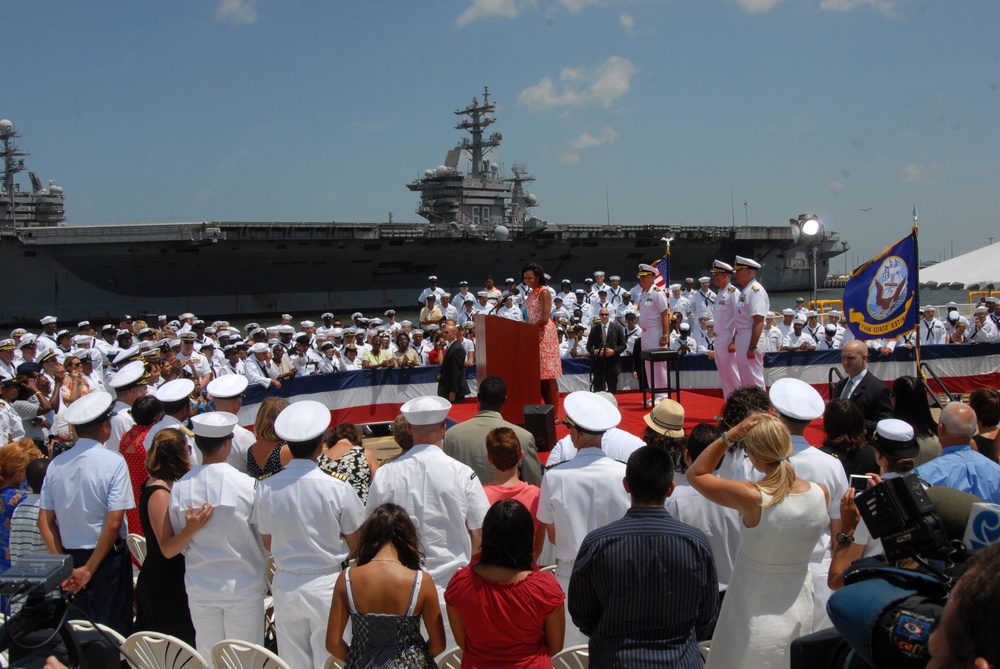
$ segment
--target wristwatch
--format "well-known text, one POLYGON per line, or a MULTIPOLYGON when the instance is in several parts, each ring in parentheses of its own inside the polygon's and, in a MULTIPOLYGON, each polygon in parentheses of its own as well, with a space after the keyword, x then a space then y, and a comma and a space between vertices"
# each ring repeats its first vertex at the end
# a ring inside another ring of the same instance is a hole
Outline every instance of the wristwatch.
POLYGON ((836 540, 838 543, 845 544, 854 543, 855 539, 854 535, 848 535, 843 532, 839 532, 836 536, 836 540))

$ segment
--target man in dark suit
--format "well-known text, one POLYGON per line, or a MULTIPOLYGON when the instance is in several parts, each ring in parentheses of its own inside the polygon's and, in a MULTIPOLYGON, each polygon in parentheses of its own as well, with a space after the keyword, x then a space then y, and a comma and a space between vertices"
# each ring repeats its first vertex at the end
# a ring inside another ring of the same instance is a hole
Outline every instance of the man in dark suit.
POLYGON ((868 349, 864 342, 857 340, 851 340, 842 346, 842 365, 848 376, 837 383, 834 390, 833 398, 849 399, 857 405, 865 416, 866 420, 876 422, 883 419, 892 417, 892 408, 889 388, 883 381, 867 372, 868 349))
POLYGON ((585 347, 592 358, 592 379, 591 388, 593 392, 599 392, 605 390, 613 394, 617 392, 618 384, 618 377, 621 368, 620 355, 625 351, 627 338, 621 325, 611 320, 609 307, 604 306, 598 311, 599 322, 592 327, 585 347))
POLYGON ((438 396, 446 399, 453 403, 463 403, 470 391, 465 375, 466 350, 457 338, 457 326, 450 322, 443 329, 445 340, 448 344, 441 366, 441 371, 438 375, 438 396))

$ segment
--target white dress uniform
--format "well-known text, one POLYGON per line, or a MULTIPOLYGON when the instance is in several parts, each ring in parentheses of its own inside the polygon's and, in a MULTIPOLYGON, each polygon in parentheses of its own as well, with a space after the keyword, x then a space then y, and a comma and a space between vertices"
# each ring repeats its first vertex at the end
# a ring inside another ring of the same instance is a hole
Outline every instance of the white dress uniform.
POLYGON ((571 309, 574 307, 570 305, 575 305, 577 301, 575 292, 571 291, 563 291, 558 293, 558 296, 562 298, 564 307, 571 309))
POLYGON ((666 501, 665 508, 671 516, 704 532, 710 544, 715 562, 720 592, 727 589, 732 576, 740 543, 740 535, 742 522, 738 511, 710 501, 689 486, 678 485, 674 492, 666 501))
MULTIPOLYGON (((622 485, 626 465, 610 458, 600 448, 589 447, 578 450, 575 458, 546 471, 542 481, 537 514, 538 521, 555 526, 555 555, 557 562, 555 575, 563 590, 567 593, 574 562, 581 544, 588 533, 623 517, 630 506, 630 500, 622 485)), ((567 646, 587 643, 586 637, 567 619, 565 642, 567 646)))
MULTIPOLYGON (((619 462, 626 463, 630 455, 639 448, 645 445, 645 441, 619 428, 613 428, 603 433, 601 450, 610 458, 619 462)), ((568 434, 558 441, 550 452, 546 464, 546 469, 560 463, 574 459, 578 452, 568 434)))
POLYGON ((785 349, 797 348, 804 344, 806 344, 813 348, 817 348, 817 341, 803 329, 799 335, 795 334, 794 330, 784 337, 782 343, 782 347, 785 349))
POLYGON ((735 323, 736 335, 736 350, 735 355, 740 377, 740 385, 745 386, 755 385, 761 388, 765 387, 763 364, 763 357, 764 353, 762 342, 757 342, 756 354, 751 359, 746 356, 751 341, 753 320, 755 316, 766 316, 770 308, 769 298, 762 285, 755 278, 745 289, 740 296, 735 323))
POLYGON ((193 464, 201 464, 202 456, 200 450, 196 448, 194 440, 194 433, 183 423, 173 416, 165 415, 163 418, 152 426, 144 439, 143 445, 147 453, 151 450, 154 438, 159 431, 168 428, 173 428, 182 432, 188 441, 189 455, 193 464))
POLYGON ((190 359, 200 379, 213 371, 211 365, 206 357, 196 351, 192 351, 188 356, 178 351, 176 358, 183 363, 190 359))
POLYGON ((729 283, 717 293, 717 298, 714 316, 716 337, 714 343, 715 361, 719 374, 724 397, 728 397, 740 384, 740 378, 737 358, 739 351, 733 353, 729 351, 730 344, 734 339, 736 315, 742 293, 731 283, 729 283))
POLYGON ((437 296, 435 301, 439 301, 441 296, 446 292, 443 288, 439 287, 432 288, 429 286, 424 288, 420 295, 418 299, 419 304, 424 305, 426 304, 426 298, 433 292, 437 296))
POLYGON ((244 474, 248 474, 248 468, 247 455, 251 447, 256 441, 255 435, 250 431, 239 425, 233 426, 233 434, 232 447, 229 455, 226 460, 230 466, 244 474))
POLYGON ((328 655, 325 645, 326 632, 334 586, 343 564, 348 558, 349 548, 342 535, 350 535, 358 530, 366 517, 364 508, 350 484, 319 469, 312 459, 294 458, 280 471, 261 480, 257 487, 253 518, 261 534, 271 536, 271 548, 276 568, 273 583, 276 629, 283 659, 292 667, 323 669, 328 655))
POLYGON ((1000 336, 998 329, 991 319, 987 317, 982 324, 975 322, 968 327, 968 341, 978 343, 988 343, 995 342, 1000 336))
POLYGON ((273 361, 261 361, 252 353, 245 362, 244 369, 244 373, 247 378, 250 385, 259 385, 265 388, 270 388, 272 379, 277 379, 278 373, 273 361))
POLYGON ((941 321, 936 318, 928 319, 925 316, 918 321, 919 339, 921 345, 933 345, 944 344, 946 334, 944 326, 941 321))
MULTIPOLYGON (((639 317, 638 325, 642 329, 641 344, 643 351, 663 348, 660 341, 664 335, 662 327, 662 313, 669 310, 669 304, 666 294, 660 289, 654 285, 647 291, 640 292, 638 303, 639 317)), ((661 363, 655 366, 655 376, 651 364, 646 362, 646 377, 651 387, 668 387, 668 374, 667 365, 661 363)), ((660 393, 653 400, 654 404, 666 395, 660 393)))
POLYGON ((322 373, 322 368, 324 364, 322 355, 310 347, 304 355, 300 355, 292 359, 293 368, 297 370, 297 376, 307 376, 322 373))
POLYGON ((711 289, 703 289, 695 292, 690 299, 692 303, 695 317, 699 318, 704 315, 713 317, 716 300, 716 295, 711 289))
POLYGON ((9 403, 0 398, 0 442, 6 444, 19 439, 25 436, 25 432, 24 425, 20 416, 9 403))
POLYGON ((111 426, 112 428, 111 435, 105 443, 106 448, 116 452, 120 452, 120 445, 121 437, 136 424, 130 413, 131 407, 123 402, 116 400, 112 410, 111 426))
POLYGON ((764 342, 764 348, 765 352, 777 352, 782 345, 784 337, 780 330, 773 324, 769 329, 766 324, 762 332, 761 338, 764 342))
POLYGON ((196 533, 183 552, 185 559, 185 581, 192 621, 196 630, 197 650, 205 657, 210 657, 212 648, 221 640, 231 638, 264 644, 263 596, 265 591, 264 570, 266 560, 257 530, 252 521, 255 481, 224 463, 194 466, 172 486, 168 513, 174 532, 178 533, 186 526, 185 513, 189 507, 197 507, 206 502, 214 507, 213 516, 202 530, 196 533))

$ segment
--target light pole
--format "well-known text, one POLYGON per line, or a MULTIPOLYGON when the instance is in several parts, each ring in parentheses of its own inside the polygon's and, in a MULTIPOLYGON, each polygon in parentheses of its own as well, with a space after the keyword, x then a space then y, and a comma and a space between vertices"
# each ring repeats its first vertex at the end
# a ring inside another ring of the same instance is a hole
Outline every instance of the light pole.
POLYGON ((824 236, 824 225, 816 214, 800 214, 797 219, 789 219, 793 240, 797 244, 804 244, 808 247, 811 267, 812 282, 811 301, 815 305, 817 294, 817 269, 819 248, 822 244, 824 236))
POLYGON ((745 227, 748 227, 748 208, 749 202, 744 200, 743 204, 745 208, 745 227))

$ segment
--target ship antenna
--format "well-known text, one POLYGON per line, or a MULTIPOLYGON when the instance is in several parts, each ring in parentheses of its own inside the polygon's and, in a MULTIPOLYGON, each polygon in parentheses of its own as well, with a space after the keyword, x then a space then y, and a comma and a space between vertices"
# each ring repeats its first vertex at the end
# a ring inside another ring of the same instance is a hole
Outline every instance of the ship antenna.
POLYGON ((608 186, 606 182, 606 197, 607 217, 607 221, 609 226, 611 225, 610 212, 609 196, 608 191, 608 186))

